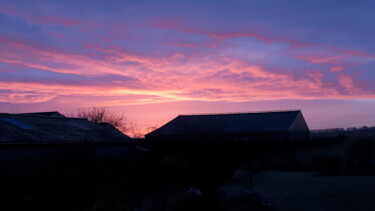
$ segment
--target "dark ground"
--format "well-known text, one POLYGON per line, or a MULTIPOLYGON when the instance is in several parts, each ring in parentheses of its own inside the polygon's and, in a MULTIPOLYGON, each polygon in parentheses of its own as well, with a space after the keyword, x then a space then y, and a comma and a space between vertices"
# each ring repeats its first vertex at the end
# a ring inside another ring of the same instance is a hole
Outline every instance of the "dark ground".
POLYGON ((310 141, 306 144, 294 143, 238 146, 228 145, 223 142, 215 147, 209 144, 180 147, 175 152, 173 148, 159 153, 132 154, 133 150, 124 145, 122 150, 119 146, 101 147, 94 146, 29 148, 25 147, 0 147, 0 186, 0 210, 55 210, 106 211, 127 210, 146 211, 172 210, 216 210, 220 211, 265 210, 375 210, 374 140, 370 138, 345 138, 341 137, 310 141))

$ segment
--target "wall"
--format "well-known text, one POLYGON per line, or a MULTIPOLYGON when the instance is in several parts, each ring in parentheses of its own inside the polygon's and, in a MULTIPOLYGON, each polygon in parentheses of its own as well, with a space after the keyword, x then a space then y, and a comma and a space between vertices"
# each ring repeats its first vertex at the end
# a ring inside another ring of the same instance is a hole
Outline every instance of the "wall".
POLYGON ((299 113, 294 123, 289 130, 290 134, 289 136, 291 141, 298 140, 309 140, 310 138, 310 132, 308 127, 303 117, 302 113, 299 113))

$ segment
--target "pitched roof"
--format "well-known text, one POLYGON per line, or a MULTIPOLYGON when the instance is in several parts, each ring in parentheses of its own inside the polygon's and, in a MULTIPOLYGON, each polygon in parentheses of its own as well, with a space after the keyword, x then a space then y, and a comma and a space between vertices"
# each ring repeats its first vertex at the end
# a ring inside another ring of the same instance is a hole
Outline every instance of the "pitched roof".
POLYGON ((57 116, 57 117, 46 115, 24 114, 10 114, 0 113, 0 143, 41 143, 74 142, 74 143, 87 142, 131 141, 131 138, 122 133, 109 124, 98 124, 90 122, 86 119, 76 118, 68 118, 61 115, 62 117, 57 116))
POLYGON ((298 109, 294 111, 282 111, 270 112, 248 113, 218 114, 194 115, 180 115, 163 126, 156 130, 146 135, 146 137, 161 136, 188 135, 233 134, 277 132, 288 131, 294 122, 300 112, 298 109))
POLYGON ((27 113, 23 113, 21 114, 32 115, 40 116, 53 117, 63 117, 61 118, 66 117, 60 113, 56 111, 52 111, 50 112, 39 112, 27 113))

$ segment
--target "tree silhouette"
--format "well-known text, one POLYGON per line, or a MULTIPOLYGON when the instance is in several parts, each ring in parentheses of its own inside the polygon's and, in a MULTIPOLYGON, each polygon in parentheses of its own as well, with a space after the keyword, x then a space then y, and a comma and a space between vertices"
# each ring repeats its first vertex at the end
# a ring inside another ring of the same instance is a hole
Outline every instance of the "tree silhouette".
POLYGON ((128 129, 126 121, 126 119, 123 114, 119 114, 111 112, 106 108, 104 107, 93 107, 89 109, 82 108, 78 109, 76 113, 70 116, 72 116, 80 118, 84 118, 91 122, 98 123, 108 123, 110 124, 119 130, 125 133, 128 129))

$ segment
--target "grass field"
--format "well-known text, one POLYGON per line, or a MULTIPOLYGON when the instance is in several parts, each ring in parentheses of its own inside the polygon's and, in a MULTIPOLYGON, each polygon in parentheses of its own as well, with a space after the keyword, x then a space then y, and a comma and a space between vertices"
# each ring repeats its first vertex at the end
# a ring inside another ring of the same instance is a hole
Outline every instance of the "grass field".
POLYGON ((272 205, 275 211, 311 211, 346 211, 353 210, 370 211, 375 210, 375 176, 319 177, 310 172, 291 172, 267 171, 259 175, 261 182, 258 184, 257 189, 270 197, 272 205))

